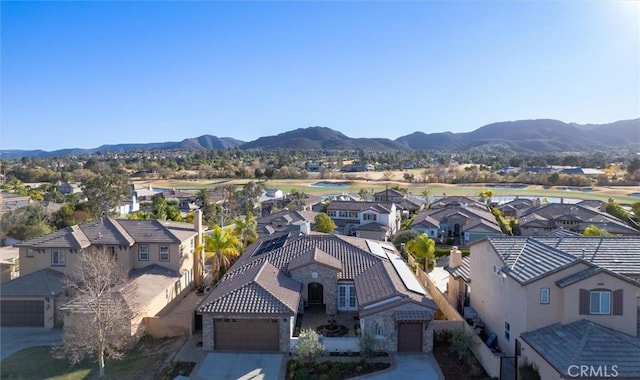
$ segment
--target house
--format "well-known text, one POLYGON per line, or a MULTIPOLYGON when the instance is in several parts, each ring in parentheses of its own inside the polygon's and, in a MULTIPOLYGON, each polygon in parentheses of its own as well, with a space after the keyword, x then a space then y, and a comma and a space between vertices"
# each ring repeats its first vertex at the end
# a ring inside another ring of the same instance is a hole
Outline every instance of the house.
POLYGON ((593 203, 579 203, 575 204, 559 203, 549 203, 533 207, 521 213, 518 219, 519 231, 522 236, 534 236, 545 235, 559 228, 583 234, 586 228, 592 225, 604 230, 608 233, 613 235, 630 236, 636 236, 640 235, 640 231, 626 224, 620 220, 605 212, 597 208, 592 207, 593 203))
POLYGON ((200 280, 203 264, 196 254, 196 246, 201 244, 203 232, 202 217, 198 211, 194 224, 148 220, 132 220, 104 218, 73 226, 36 238, 16 244, 19 250, 21 276, 2 285, 0 289, 1 315, 2 326, 40 326, 49 328, 63 324, 63 313, 60 307, 68 300, 63 293, 63 280, 65 275, 73 272, 78 259, 78 253, 91 248, 97 248, 112 256, 129 275, 130 281, 141 283, 136 297, 146 310, 139 318, 154 316, 163 309, 171 307, 176 299, 200 280))
POLYGON ((424 202, 423 202, 417 198, 413 198, 406 194, 395 189, 387 189, 373 194, 375 202, 394 202, 401 211, 406 213, 408 217, 414 215, 421 210, 424 206, 424 202))
POLYGON ((31 200, 30 196, 24 195, 26 196, 10 193, 0 192, 0 215, 1 215, 7 212, 12 211, 30 204, 31 200))
POLYGON ((401 215, 394 202, 370 202, 348 201, 332 201, 327 208, 327 214, 335 223, 339 232, 345 235, 378 240, 387 240, 394 235, 399 230, 401 215))
MULTIPOLYGON (((529 362, 535 365, 543 379, 562 379, 574 377, 576 367, 616 366, 622 378, 640 378, 640 368, 637 359, 640 352, 639 328, 640 324, 638 295, 640 283, 640 237, 569 237, 490 237, 472 244, 467 276, 464 262, 450 266, 449 301, 459 308, 461 299, 470 306, 463 307, 465 316, 472 318, 475 325, 481 327, 497 344, 497 349, 507 356, 520 356, 519 363, 529 362), (460 279, 471 286, 467 301, 460 297, 460 279)), ((604 376, 585 376, 592 379, 604 376)))
MULTIPOLYGON (((19 248, 12 246, 5 246, 0 248, 0 283, 4 283, 11 280, 15 278, 19 275, 19 248)), ((16 241, 17 244, 20 241, 16 241)))
POLYGON ((277 236, 265 237, 252 244, 243 255, 229 270, 198 308, 203 320, 203 350, 252 350, 289 352, 292 345, 295 326, 309 316, 314 308, 319 308, 322 316, 326 314, 339 316, 343 313, 355 313, 353 319, 361 331, 374 337, 380 349, 390 352, 427 352, 432 350, 433 329, 431 322, 437 308, 391 243, 344 236, 315 233, 290 233, 277 236))
POLYGON ((259 236, 266 236, 284 232, 296 232, 300 230, 302 224, 308 223, 311 230, 315 223, 315 219, 319 212, 309 211, 284 211, 257 219, 257 226, 256 230, 259 236))
POLYGON ((286 208, 304 211, 312 211, 317 205, 321 205, 323 200, 321 197, 313 195, 305 194, 303 193, 303 198, 297 198, 289 194, 283 197, 269 197, 266 199, 262 196, 260 204, 262 216, 269 216, 274 209, 279 210, 286 208))
POLYGON ((447 197, 433 203, 430 208, 419 213, 413 221, 410 228, 419 232, 424 233, 431 238, 445 244, 449 240, 455 245, 465 246, 488 236, 498 236, 502 234, 493 214, 489 212, 485 204, 465 197, 447 197))

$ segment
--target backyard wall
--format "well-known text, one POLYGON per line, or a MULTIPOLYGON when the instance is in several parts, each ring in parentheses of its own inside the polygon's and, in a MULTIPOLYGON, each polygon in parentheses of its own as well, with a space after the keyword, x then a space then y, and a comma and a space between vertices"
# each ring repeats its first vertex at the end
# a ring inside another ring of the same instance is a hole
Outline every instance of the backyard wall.
MULTIPOLYGON (((473 328, 465 322, 463 317, 457 311, 453 306, 449 304, 446 297, 429 278, 426 272, 420 269, 416 269, 416 274, 418 278, 425 287, 431 296, 447 319, 446 321, 434 321, 434 332, 442 331, 446 329, 454 329, 463 326, 465 330, 473 332, 473 328)), ((471 349, 489 376, 496 377, 500 377, 500 356, 495 354, 482 341, 479 336, 474 335, 471 344, 471 349)))

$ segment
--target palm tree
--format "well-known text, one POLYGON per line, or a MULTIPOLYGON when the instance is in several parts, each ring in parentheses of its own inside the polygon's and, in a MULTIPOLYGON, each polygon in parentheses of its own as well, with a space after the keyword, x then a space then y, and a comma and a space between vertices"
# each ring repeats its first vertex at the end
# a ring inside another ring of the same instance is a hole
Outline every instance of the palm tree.
POLYGON ((258 237, 256 229, 257 229, 257 222, 252 213, 248 212, 245 218, 239 217, 234 220, 234 226, 233 233, 240 239, 242 243, 242 247, 245 248, 258 237))
POLYGON ((427 270, 431 265, 435 256, 435 242, 424 233, 406 243, 406 249, 417 258, 425 259, 425 270, 427 270))
POLYGON ((229 268, 237 258, 240 252, 239 247, 239 242, 236 236, 226 231, 219 226, 214 226, 213 230, 211 235, 205 235, 205 244, 204 242, 205 258, 205 262, 211 262, 212 266, 211 271, 215 281, 217 280, 221 274, 229 268))

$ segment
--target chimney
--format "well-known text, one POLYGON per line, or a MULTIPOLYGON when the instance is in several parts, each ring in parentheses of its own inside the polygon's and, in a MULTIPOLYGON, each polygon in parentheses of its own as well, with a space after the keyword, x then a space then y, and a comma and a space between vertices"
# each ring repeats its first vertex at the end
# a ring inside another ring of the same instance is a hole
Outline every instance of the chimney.
POLYGON ((300 233, 304 235, 309 235, 311 230, 310 225, 311 224, 307 221, 304 221, 300 226, 300 233))
POLYGON ((560 203, 563 204, 564 204, 564 197, 560 197, 560 203))
POLYGON ((203 231, 202 222, 202 211, 199 209, 194 211, 194 231, 198 232, 199 235, 201 235, 203 231))
POLYGON ((461 265, 462 265, 462 253, 458 248, 457 246, 453 246, 450 252, 449 261, 449 267, 457 267, 461 265))

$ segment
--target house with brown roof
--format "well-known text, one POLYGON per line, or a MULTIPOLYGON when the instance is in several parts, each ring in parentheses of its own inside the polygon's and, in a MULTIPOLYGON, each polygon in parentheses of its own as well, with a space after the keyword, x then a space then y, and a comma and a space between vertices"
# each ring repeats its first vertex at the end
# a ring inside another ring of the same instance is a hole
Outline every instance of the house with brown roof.
POLYGON ((420 211, 424 206, 424 202, 418 198, 410 197, 409 194, 399 191, 395 189, 386 189, 379 192, 373 194, 374 201, 379 202, 391 202, 395 203, 398 208, 409 216, 413 215, 420 211))
POLYGON ((344 236, 309 232, 276 235, 262 238, 250 246, 240 259, 234 264, 196 310, 203 316, 203 350, 251 350, 289 352, 296 341, 295 326, 303 325, 319 311, 321 317, 353 315, 350 319, 361 331, 374 337, 380 349, 389 352, 405 351, 416 352, 431 351, 433 331, 431 322, 437 308, 391 243, 344 236))
POLYGON ((197 213, 194 224, 149 220, 136 220, 103 218, 67 228, 36 238, 16 244, 19 249, 20 277, 3 284, 0 288, 0 320, 2 326, 40 326, 49 328, 63 324, 64 314, 61 308, 69 299, 65 297, 63 283, 65 275, 73 273, 80 254, 86 250, 97 249, 110 256, 120 264, 132 283, 138 283, 136 298, 142 305, 145 311, 138 317, 143 318, 154 316, 162 310, 170 307, 198 280, 204 265, 196 254, 196 247, 201 244, 203 232, 201 213, 197 213))

